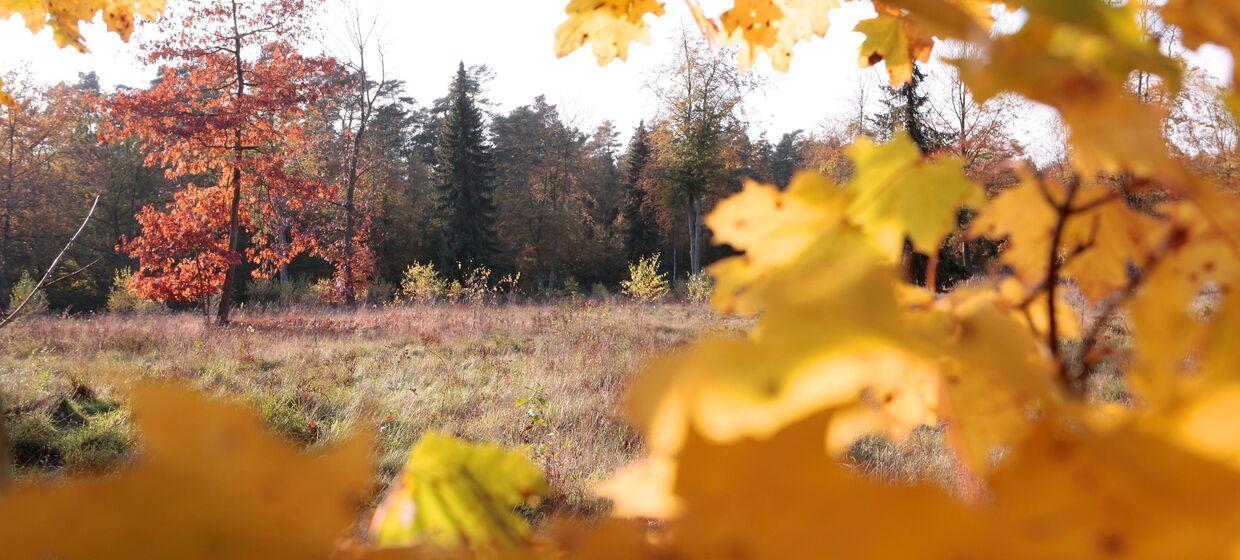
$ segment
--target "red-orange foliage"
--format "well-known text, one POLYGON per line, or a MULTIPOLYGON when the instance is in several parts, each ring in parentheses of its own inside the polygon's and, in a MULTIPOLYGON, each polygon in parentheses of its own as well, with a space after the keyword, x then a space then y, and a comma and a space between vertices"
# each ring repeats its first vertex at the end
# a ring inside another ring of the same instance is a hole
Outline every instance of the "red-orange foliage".
MULTIPOLYGON (((140 272, 132 277, 129 288, 149 298, 169 302, 192 302, 202 300, 218 292, 229 267, 239 262, 237 255, 228 249, 229 193, 224 186, 199 188, 192 185, 177 193, 165 212, 149 206, 143 209, 137 218, 142 228, 142 235, 133 239, 122 239, 120 249, 140 260, 140 272)), ((247 221, 248 215, 242 214, 242 220, 247 221)))
POLYGON ((170 179, 212 180, 224 207, 224 221, 219 221, 216 206, 202 216, 187 211, 181 197, 165 212, 145 209, 142 237, 125 244, 128 253, 139 259, 137 292, 152 299, 221 293, 218 320, 227 323, 237 263, 241 262, 240 238, 243 229, 259 238, 256 247, 244 252, 263 275, 313 246, 310 237, 267 225, 277 207, 297 213, 330 197, 323 192, 334 186, 302 176, 286 161, 287 146, 301 136, 301 118, 324 93, 325 76, 335 64, 331 59, 303 56, 294 47, 305 34, 310 11, 305 0, 206 0, 180 4, 181 11, 164 18, 160 31, 163 38, 151 46, 147 62, 163 66, 160 77, 150 89, 116 94, 110 105, 112 121, 103 131, 104 138, 140 138, 149 154, 148 164, 162 167, 170 179), (202 269, 209 285, 171 269, 163 253, 197 249, 206 255, 183 262, 214 262, 215 266, 202 269), (183 240, 201 243, 175 249, 154 247, 157 241, 183 240), (291 236, 292 242, 273 242, 262 234, 275 232, 281 240, 291 236), (168 235, 181 230, 200 232, 188 236, 168 235), (215 268, 225 266, 222 276, 215 268))

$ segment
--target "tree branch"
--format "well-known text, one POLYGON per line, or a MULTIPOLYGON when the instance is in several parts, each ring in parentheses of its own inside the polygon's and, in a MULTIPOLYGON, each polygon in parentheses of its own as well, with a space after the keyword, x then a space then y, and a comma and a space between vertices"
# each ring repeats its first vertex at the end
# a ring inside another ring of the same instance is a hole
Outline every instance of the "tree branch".
POLYGON ((86 218, 83 221, 81 225, 65 246, 52 262, 41 279, 32 290, 28 293, 20 304, 2 321, 0 321, 0 329, 12 323, 37 292, 46 287, 49 277, 59 264, 61 260, 74 244, 83 232, 97 209, 101 196, 97 195, 86 218))

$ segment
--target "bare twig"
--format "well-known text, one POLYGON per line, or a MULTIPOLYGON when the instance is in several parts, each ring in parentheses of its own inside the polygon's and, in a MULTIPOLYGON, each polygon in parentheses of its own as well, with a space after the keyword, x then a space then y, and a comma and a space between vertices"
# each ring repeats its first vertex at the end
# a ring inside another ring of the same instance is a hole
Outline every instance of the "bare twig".
POLYGON ((1097 318, 1083 337, 1080 352, 1082 376, 1088 376, 1089 370, 1088 358, 1100 341, 1102 333, 1118 313, 1137 293, 1153 271, 1166 255, 1183 243, 1186 234, 1181 228, 1175 228, 1168 235, 1147 257, 1122 291, 1115 294, 1104 303, 1097 318))
POLYGON ((77 276, 85 272, 103 260, 101 256, 88 264, 74 271, 49 282, 42 287, 46 289, 77 276))
POLYGON ((36 293, 45 288, 51 275, 57 267, 61 260, 74 244, 83 232, 96 211, 101 197, 96 196, 88 214, 76 232, 52 262, 36 286, 27 294, 23 300, 0 324, 1 329, 13 322, 19 315, 22 310, 31 300, 36 293))
POLYGON ((1059 247, 1066 229, 1067 223, 1073 213, 1072 205, 1079 190, 1079 183, 1073 181, 1068 185, 1065 199, 1061 204, 1055 201, 1043 179, 1039 177, 1038 181, 1048 202, 1055 207, 1058 214, 1053 235, 1048 257, 1048 268, 1045 284, 1048 299, 1047 303, 1048 313, 1048 343, 1052 356, 1058 361, 1063 362, 1059 346, 1056 302, 1062 262, 1059 257, 1059 247))

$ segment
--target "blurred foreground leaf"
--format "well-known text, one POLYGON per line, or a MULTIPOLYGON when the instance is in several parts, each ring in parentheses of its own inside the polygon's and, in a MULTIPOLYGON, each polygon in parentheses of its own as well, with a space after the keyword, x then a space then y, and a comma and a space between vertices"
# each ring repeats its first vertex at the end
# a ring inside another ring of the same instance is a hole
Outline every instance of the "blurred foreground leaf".
POLYGON ((537 496, 546 491, 547 484, 541 472, 523 452, 505 449, 493 444, 474 445, 443 434, 428 434, 412 449, 404 472, 373 517, 371 531, 380 546, 393 547, 426 544, 447 546, 470 545, 514 545, 522 542, 530 535, 530 526, 515 508, 536 502, 537 496))
POLYGON ((267 432, 257 417, 239 405, 209 401, 191 392, 164 386, 145 386, 133 391, 134 419, 141 434, 143 452, 132 468, 114 475, 62 482, 37 482, 18 487, 0 502, 0 541, 5 559, 128 559, 139 558, 214 559, 237 558, 292 559, 329 558, 339 538, 346 535, 370 487, 371 466, 370 437, 362 433, 318 456, 309 456, 267 432))

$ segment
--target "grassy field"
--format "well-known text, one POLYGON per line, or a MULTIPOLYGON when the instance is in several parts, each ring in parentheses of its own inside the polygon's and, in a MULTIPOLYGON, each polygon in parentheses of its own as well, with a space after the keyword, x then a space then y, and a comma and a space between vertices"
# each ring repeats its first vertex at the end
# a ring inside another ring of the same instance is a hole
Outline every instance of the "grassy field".
POLYGON ((242 313, 233 328, 211 329, 196 314, 29 319, 0 332, 0 393, 16 462, 22 474, 91 472, 116 468, 133 455, 134 439, 123 401, 123 385, 142 378, 173 379, 211 393, 250 402, 275 431, 308 447, 334 440, 354 426, 366 424, 379 427, 380 475, 385 481, 401 467, 406 449, 424 432, 437 429, 468 438, 530 446, 552 484, 551 508, 589 514, 604 506, 587 493, 588 482, 605 477, 642 451, 640 437, 624 420, 623 403, 626 384, 650 354, 682 344, 709 330, 743 330, 744 323, 720 319, 705 307, 586 302, 545 305, 482 307, 440 305, 388 308, 342 313, 320 310, 242 313))

